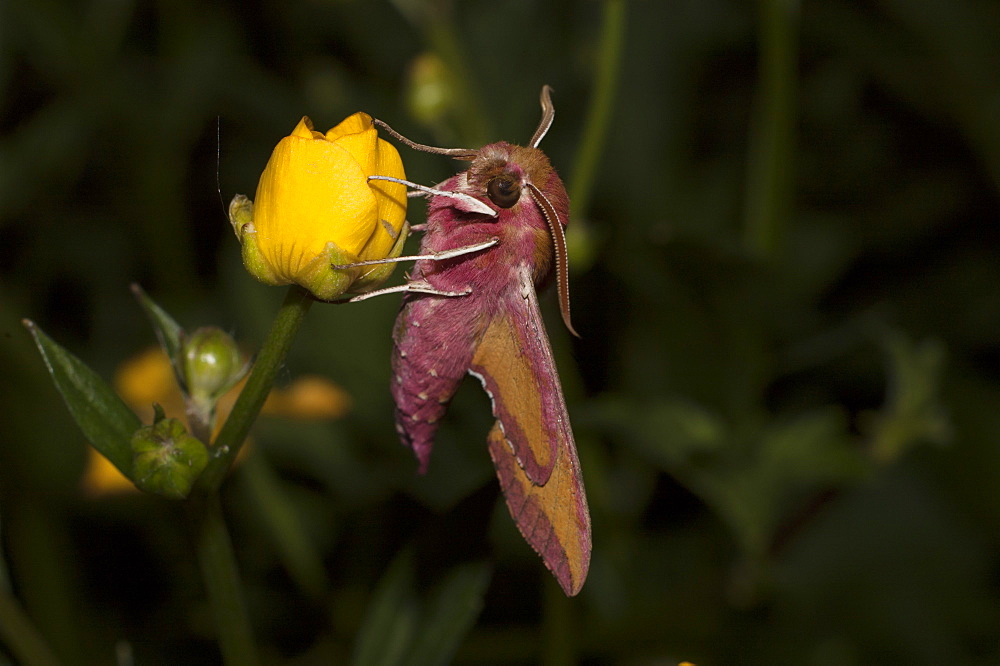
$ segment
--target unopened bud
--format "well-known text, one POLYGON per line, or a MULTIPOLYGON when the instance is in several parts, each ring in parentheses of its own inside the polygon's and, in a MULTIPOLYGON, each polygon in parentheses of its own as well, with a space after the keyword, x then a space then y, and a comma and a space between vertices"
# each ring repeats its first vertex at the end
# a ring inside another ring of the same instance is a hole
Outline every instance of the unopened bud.
POLYGON ((189 494, 195 481, 207 465, 209 457, 206 447, 202 442, 189 434, 181 421, 171 418, 164 418, 135 432, 131 441, 133 456, 132 478, 137 487, 144 491, 174 499, 183 499, 189 494))
POLYGON ((195 331, 183 341, 182 345, 184 381, 188 395, 199 404, 212 405, 244 376, 248 368, 238 347, 233 338, 220 329, 213 327, 202 327, 195 331))

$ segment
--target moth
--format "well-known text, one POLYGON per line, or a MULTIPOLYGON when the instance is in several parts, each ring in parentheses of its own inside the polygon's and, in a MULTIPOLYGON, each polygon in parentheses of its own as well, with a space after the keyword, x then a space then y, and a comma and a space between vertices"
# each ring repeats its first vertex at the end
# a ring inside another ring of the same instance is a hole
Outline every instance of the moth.
POLYGON ((571 332, 565 228, 570 204, 564 185, 538 145, 553 122, 554 110, 548 85, 541 90, 542 119, 527 147, 499 141, 476 150, 435 148, 410 141, 379 120, 374 121, 410 148, 471 161, 468 169, 431 188, 405 183, 430 198, 420 254, 395 260, 416 259, 408 283, 376 292, 405 292, 393 332, 392 381, 396 428, 403 442, 415 452, 421 473, 427 468, 437 426, 465 374, 478 378, 491 400, 495 422, 486 440, 509 511, 524 538, 538 553, 568 596, 578 594, 587 575, 591 550, 591 526, 580 467, 562 390, 536 295, 554 271, 562 319, 571 332))

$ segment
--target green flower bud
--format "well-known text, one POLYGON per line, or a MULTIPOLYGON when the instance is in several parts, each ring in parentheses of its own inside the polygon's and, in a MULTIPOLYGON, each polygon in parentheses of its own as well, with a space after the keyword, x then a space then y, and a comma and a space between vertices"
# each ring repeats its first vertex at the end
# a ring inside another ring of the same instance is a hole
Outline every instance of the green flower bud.
POLYGON ((182 343, 183 375, 187 393, 198 404, 211 406, 244 376, 248 367, 244 362, 243 357, 232 337, 220 329, 213 327, 203 327, 198 329, 184 339, 182 343))
POLYGON ((187 432, 182 422, 172 418, 164 418, 135 432, 130 443, 133 453, 132 478, 137 487, 145 491, 173 499, 183 499, 189 494, 195 481, 208 463, 209 455, 205 445, 187 432))

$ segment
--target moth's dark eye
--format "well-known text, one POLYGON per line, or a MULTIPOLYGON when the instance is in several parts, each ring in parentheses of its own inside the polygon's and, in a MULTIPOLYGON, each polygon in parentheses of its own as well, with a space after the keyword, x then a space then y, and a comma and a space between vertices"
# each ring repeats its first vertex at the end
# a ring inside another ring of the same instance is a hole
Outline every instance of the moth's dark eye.
POLYGON ((512 178, 508 176, 500 176, 489 181, 487 188, 487 192, 488 196, 493 203, 502 208, 509 208, 513 206, 518 202, 521 192, 520 184, 512 178))

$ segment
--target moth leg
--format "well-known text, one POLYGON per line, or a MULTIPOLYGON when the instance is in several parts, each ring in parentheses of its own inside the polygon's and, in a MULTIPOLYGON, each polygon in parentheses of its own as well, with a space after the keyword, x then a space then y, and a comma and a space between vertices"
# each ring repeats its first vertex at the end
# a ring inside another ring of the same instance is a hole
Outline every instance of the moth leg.
MULTIPOLYGON (((368 180, 382 180, 405 185, 426 195, 443 196, 458 200, 462 204, 460 209, 470 212, 496 217, 498 213, 486 204, 472 196, 459 192, 428 187, 409 181, 388 176, 373 175, 368 177, 368 180)), ((420 196, 409 192, 407 196, 420 196)))
POLYGON ((453 297, 466 296, 472 292, 471 286, 462 291, 445 291, 437 289, 432 286, 427 282, 422 280, 417 280, 401 285, 379 289, 349 298, 350 299, 333 301, 337 303, 347 303, 363 301, 376 296, 403 292, 428 294, 449 297, 453 297))
POLYGON ((494 246, 499 243, 499 237, 494 237, 489 240, 479 243, 427 254, 393 257, 382 259, 363 261, 345 265, 332 264, 333 269, 339 270, 363 266, 402 262, 421 259, 435 261, 448 259, 480 251, 494 246))

